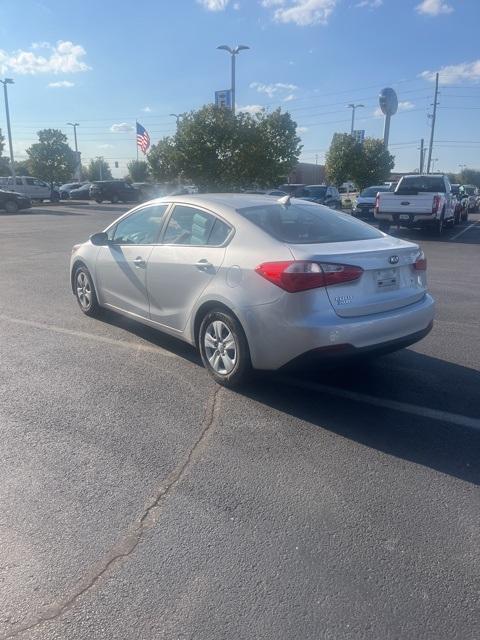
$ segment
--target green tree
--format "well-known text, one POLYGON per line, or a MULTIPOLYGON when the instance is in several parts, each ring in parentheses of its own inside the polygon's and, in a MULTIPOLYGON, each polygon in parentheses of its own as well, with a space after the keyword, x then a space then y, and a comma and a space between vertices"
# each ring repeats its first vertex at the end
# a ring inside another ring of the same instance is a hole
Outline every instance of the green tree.
POLYGON ((382 140, 373 138, 366 138, 361 146, 361 157, 360 162, 355 165, 352 178, 359 189, 363 189, 368 186, 382 183, 388 180, 395 164, 394 158, 385 147, 382 140))
POLYGON ((193 111, 183 117, 173 138, 165 138, 152 148, 148 156, 152 174, 158 180, 172 180, 180 174, 194 183, 203 191, 209 190, 216 191, 233 190, 254 185, 269 186, 285 179, 297 162, 301 149, 300 140, 296 134, 296 125, 288 114, 277 110, 272 113, 262 112, 253 116, 245 113, 234 114, 228 109, 207 106, 197 111, 193 111))
POLYGON ((91 159, 89 165, 83 168, 87 180, 91 182, 101 180, 112 180, 112 175, 109 164, 102 158, 97 158, 95 159, 91 159))
POLYGON ((49 182, 52 188, 55 182, 62 183, 66 182, 71 179, 75 168, 75 160, 73 151, 68 145, 66 135, 57 129, 45 129, 38 132, 39 142, 34 144, 27 150, 28 160, 32 174, 41 179, 49 182))
POLYGON ((359 189, 387 181, 394 166, 394 158, 384 146, 381 140, 373 138, 366 138, 363 143, 357 142, 354 137, 348 134, 335 134, 326 157, 326 172, 328 180, 333 183, 339 185, 348 180, 352 180, 359 189))
POLYGON ((348 134, 334 134, 329 150, 326 155, 325 167, 327 180, 336 185, 340 185, 348 180, 353 180, 353 175, 356 171, 356 167, 361 161, 362 153, 361 144, 357 142, 355 138, 348 134))
POLYGON ((144 182, 148 180, 149 174, 149 166, 146 161, 132 160, 127 165, 129 176, 133 182, 144 182))
POLYGON ((460 183, 463 184, 476 185, 474 186, 480 187, 480 170, 464 168, 460 175, 460 183))
POLYGON ((0 128, 0 175, 4 176, 10 174, 10 163, 9 158, 2 156, 5 144, 5 139, 0 128))
POLYGON ((15 168, 15 172, 17 176, 30 176, 32 175, 31 170, 30 163, 27 159, 22 161, 15 161, 14 164, 15 168))

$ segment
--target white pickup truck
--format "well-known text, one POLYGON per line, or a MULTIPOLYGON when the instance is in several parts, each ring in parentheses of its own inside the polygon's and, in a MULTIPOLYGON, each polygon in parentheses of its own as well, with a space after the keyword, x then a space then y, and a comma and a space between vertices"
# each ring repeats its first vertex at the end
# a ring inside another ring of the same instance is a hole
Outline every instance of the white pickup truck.
POLYGON ((400 180, 394 192, 382 192, 377 194, 374 215, 379 222, 379 229, 387 233, 391 225, 413 228, 430 228, 440 235, 446 224, 455 224, 455 215, 456 199, 452 192, 451 186, 447 176, 430 174, 422 175, 406 175, 400 180))

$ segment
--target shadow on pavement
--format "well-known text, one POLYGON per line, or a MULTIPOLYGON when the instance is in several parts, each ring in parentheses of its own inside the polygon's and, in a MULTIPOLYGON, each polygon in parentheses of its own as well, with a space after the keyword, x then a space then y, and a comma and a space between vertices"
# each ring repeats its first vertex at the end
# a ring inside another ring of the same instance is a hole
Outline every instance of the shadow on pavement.
MULTIPOLYGON (((416 463, 476 484, 480 484, 480 432, 474 429, 333 396, 327 393, 294 387, 282 380, 283 373, 258 372, 249 384, 238 393, 288 415, 390 455, 416 463)), ((480 417, 480 372, 408 349, 370 361, 345 363, 342 367, 297 372, 294 376, 299 383, 304 380, 339 389, 345 389, 368 395, 476 418, 480 417)), ((104 322, 119 327, 196 365, 202 366, 199 355, 193 347, 179 340, 110 312, 106 312, 102 318, 104 322)))

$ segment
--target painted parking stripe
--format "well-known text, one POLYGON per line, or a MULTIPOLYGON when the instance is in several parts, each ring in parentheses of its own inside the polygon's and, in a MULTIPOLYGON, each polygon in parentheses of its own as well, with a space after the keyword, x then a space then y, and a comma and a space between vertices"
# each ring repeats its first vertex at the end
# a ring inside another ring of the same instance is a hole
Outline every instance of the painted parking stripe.
POLYGON ((480 420, 462 415, 388 399, 380 398, 357 392, 312 382, 300 380, 287 376, 280 376, 282 381, 291 386, 315 391, 337 397, 363 403, 409 414, 449 423, 473 429, 480 431, 480 420))
POLYGON ((93 341, 100 342, 123 348, 158 354, 173 358, 178 358, 177 354, 157 346, 111 338, 100 335, 66 328, 54 325, 16 318, 0 314, 0 320, 16 324, 73 336, 93 341))
POLYGON ((472 228, 476 226, 480 221, 476 221, 460 231, 459 233, 453 236, 448 240, 451 241, 452 241, 456 239, 461 236, 472 228))

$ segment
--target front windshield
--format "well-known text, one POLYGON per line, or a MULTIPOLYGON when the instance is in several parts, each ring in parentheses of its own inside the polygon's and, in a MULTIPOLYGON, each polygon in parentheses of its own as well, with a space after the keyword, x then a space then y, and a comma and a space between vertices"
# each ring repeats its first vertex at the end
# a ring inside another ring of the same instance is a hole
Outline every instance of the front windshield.
POLYGON ((309 186, 304 189, 306 198, 307 197, 318 198, 324 198, 326 193, 327 187, 325 186, 319 186, 317 187, 313 186, 309 186))

